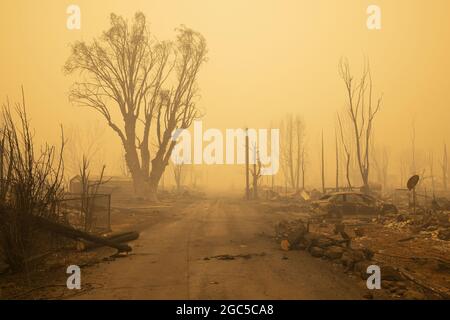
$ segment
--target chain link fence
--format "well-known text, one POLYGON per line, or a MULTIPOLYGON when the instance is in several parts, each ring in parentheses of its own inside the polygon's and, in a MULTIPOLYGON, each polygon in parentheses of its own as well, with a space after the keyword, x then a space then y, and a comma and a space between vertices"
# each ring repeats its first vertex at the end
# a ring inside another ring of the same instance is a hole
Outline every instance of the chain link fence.
POLYGON ((59 214, 63 222, 79 230, 97 234, 105 233, 111 231, 111 194, 101 194, 91 195, 84 197, 78 194, 66 194, 63 200, 60 200, 57 205, 59 214))

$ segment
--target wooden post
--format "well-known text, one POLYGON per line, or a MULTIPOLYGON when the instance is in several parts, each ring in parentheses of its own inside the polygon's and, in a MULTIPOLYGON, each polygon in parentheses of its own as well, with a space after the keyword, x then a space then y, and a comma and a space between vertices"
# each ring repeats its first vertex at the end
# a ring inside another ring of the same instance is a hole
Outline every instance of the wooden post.
POLYGON ((246 131, 245 140, 245 154, 246 172, 246 199, 249 200, 250 200, 250 188, 249 183, 250 185, 249 176, 249 145, 248 128, 246 128, 245 133, 246 131))

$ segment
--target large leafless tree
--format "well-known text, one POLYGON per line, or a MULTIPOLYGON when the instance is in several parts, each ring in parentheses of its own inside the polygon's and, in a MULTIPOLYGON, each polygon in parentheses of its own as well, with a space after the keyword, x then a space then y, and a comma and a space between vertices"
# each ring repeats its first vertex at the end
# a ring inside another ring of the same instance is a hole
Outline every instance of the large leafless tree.
POLYGON ((169 161, 171 153, 176 143, 172 138, 173 130, 188 128, 199 113, 196 103, 198 96, 197 80, 200 68, 206 60, 207 49, 205 39, 201 34, 183 26, 177 29, 177 36, 175 42, 155 40, 150 33, 143 13, 136 13, 131 23, 119 15, 111 14, 111 27, 89 44, 82 41, 73 44, 71 54, 65 65, 66 74, 79 73, 82 79, 74 84, 70 94, 70 100, 79 105, 92 108, 101 114, 111 129, 115 131, 121 140, 125 153, 126 162, 133 180, 136 192, 140 196, 155 198, 159 181, 169 161), (154 155, 151 159, 151 148, 153 141, 155 145, 154 155))
POLYGON ((347 96, 346 117, 351 124, 353 133, 353 140, 355 147, 355 155, 361 176, 364 191, 369 191, 370 155, 371 140, 373 129, 374 119, 380 108, 382 100, 381 97, 373 99, 373 85, 369 63, 365 63, 360 79, 355 79, 351 72, 349 63, 347 59, 341 59, 339 67, 339 72, 344 82, 347 96))

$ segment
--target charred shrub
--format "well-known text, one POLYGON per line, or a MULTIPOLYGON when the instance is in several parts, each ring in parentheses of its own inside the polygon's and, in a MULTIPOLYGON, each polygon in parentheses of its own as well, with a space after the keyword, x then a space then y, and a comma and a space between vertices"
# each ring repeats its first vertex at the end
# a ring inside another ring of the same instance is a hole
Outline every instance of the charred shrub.
POLYGON ((18 271, 24 268, 30 255, 36 235, 35 225, 34 221, 35 217, 43 217, 53 220, 57 220, 57 201, 62 195, 62 187, 63 165, 62 158, 63 142, 59 151, 53 146, 46 145, 40 148, 39 152, 35 152, 32 132, 30 128, 25 107, 25 98, 22 103, 18 103, 12 108, 8 102, 2 106, 2 124, 0 128, 0 247, 2 255, 12 271, 18 271))

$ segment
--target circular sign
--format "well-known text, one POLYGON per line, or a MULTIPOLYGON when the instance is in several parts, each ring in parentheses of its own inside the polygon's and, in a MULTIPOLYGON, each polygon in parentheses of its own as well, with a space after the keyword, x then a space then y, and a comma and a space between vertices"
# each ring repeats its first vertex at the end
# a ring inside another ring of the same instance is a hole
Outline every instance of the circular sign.
POLYGON ((414 175, 408 180, 407 184, 407 188, 410 190, 412 190, 416 186, 419 181, 419 179, 420 179, 418 175, 414 175))

